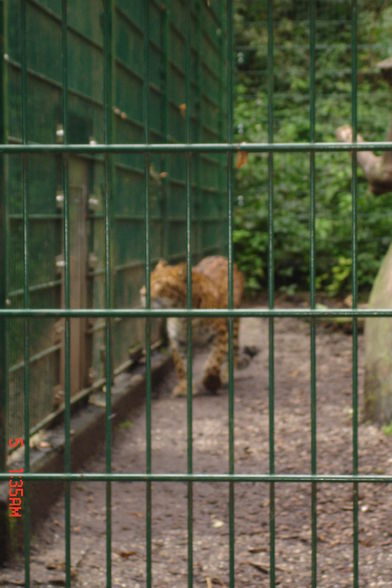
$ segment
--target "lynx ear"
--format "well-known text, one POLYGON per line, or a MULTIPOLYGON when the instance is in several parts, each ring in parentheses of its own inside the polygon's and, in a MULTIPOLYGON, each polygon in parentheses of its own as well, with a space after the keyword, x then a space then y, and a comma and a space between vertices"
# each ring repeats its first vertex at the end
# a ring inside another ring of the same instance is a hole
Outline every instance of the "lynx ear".
POLYGON ((158 261, 158 265, 157 263, 156 268, 162 268, 167 266, 167 262, 165 260, 161 259, 158 261))

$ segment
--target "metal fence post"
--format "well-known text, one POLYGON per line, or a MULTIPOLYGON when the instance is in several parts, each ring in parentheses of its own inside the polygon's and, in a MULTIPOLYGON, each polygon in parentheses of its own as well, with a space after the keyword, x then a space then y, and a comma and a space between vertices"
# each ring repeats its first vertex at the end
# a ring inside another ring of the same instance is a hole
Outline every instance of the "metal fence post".
MULTIPOLYGON (((106 486, 106 567, 107 585, 111 586, 112 574, 112 518, 111 514, 112 490, 110 477, 112 470, 112 404, 111 400, 112 386, 112 327, 110 318, 107 317, 105 327, 105 344, 106 354, 105 377, 106 392, 105 415, 105 438, 106 442, 105 461, 105 470, 109 477, 106 486)), ((104 145, 110 145, 113 141, 113 94, 114 90, 113 75, 115 70, 113 62, 114 56, 114 43, 115 0, 105 0, 104 7, 104 133, 104 145)), ((104 162, 105 194, 104 212, 105 234, 105 307, 111 310, 113 301, 112 292, 113 288, 112 281, 112 197, 113 175, 113 156, 105 151, 104 162)))
MULTIPOLYGON (((226 50, 227 68, 226 91, 227 108, 226 119, 226 135, 228 144, 233 142, 233 60, 234 52, 233 19, 233 0, 227 0, 226 9, 226 33, 227 41, 226 50)), ((233 346, 233 317, 228 317, 228 428, 228 468, 231 475, 235 475, 234 417, 234 383, 233 346)), ((227 228, 228 288, 227 309, 233 310, 233 187, 233 152, 227 152, 227 228)), ((229 486, 229 575, 231 588, 235 587, 235 488, 232 481, 229 486)))
MULTIPOLYGON (((147 315, 145 323, 145 337, 146 359, 145 368, 146 372, 146 474, 152 474, 152 436, 151 432, 152 418, 152 391, 151 368, 151 321, 147 315)), ((150 138, 150 36, 149 32, 150 18, 149 2, 145 2, 143 15, 144 29, 144 49, 143 94, 143 124, 145 145, 149 144, 150 138)), ((146 295, 146 308, 151 309, 150 275, 151 271, 151 237, 150 218, 151 214, 150 203, 150 183, 149 178, 150 152, 144 151, 144 171, 145 183, 144 204, 145 238, 144 242, 145 250, 145 273, 146 295)), ((146 481, 146 580, 147 588, 152 587, 152 488, 151 481, 146 481)))
MULTIPOLYGON (((316 308, 316 246, 315 221, 316 209, 315 186, 315 152, 310 152, 309 157, 309 182, 310 204, 309 214, 310 234, 309 238, 310 246, 310 305, 312 309, 316 308)), ((311 346, 310 355, 311 374, 310 372, 311 388, 310 392, 311 398, 311 471, 314 476, 317 472, 317 398, 316 357, 316 321, 312 318, 310 324, 310 342, 311 346)), ((310 105, 309 114, 309 139, 311 143, 315 141, 316 109, 315 96, 316 54, 316 5, 315 0, 311 0, 309 6, 309 52, 310 56, 309 71, 309 82, 310 92, 309 101, 310 105)), ((312 482, 311 495, 311 522, 312 560, 311 564, 312 574, 312 587, 317 586, 317 484, 312 482)))
MULTIPOLYGON (((170 0, 166 0, 162 13, 162 56, 161 83, 162 85, 161 90, 162 94, 161 103, 162 137, 164 143, 167 143, 169 139, 168 134, 169 123, 168 116, 168 87, 169 65, 168 61, 170 32, 170 0)), ((170 187, 170 179, 165 175, 161 179, 161 192, 162 238, 162 245, 163 255, 165 260, 169 260, 169 229, 170 225, 168 217, 169 212, 168 207, 168 187, 170 187)), ((161 168, 166 174, 168 173, 169 163, 167 154, 162 154, 161 161, 161 168)))
MULTIPOLYGON (((272 148, 268 155, 268 306, 271 312, 274 308, 274 289, 274 193, 273 170, 274 118, 273 94, 274 90, 274 38, 273 15, 273 0, 269 0, 267 17, 268 37, 267 91, 268 97, 268 143, 272 148)), ((274 363, 274 318, 270 315, 269 322, 269 472, 272 477, 275 473, 275 448, 274 444, 275 428, 275 386, 274 363)), ((270 584, 271 588, 275 586, 275 485, 271 482, 270 489, 270 509, 269 518, 270 540, 270 584)))
MULTIPOLYGON (((352 470, 354 475, 358 475, 358 347, 358 318, 354 313, 352 331, 352 408, 353 412, 352 425, 353 434, 352 461, 352 470)), ((352 307, 355 312, 358 308, 358 262, 357 255, 358 223, 357 200, 358 195, 357 176, 357 154, 354 148, 352 154, 352 277, 352 307)), ((357 78, 358 70, 358 25, 357 0, 352 0, 351 7, 351 43, 352 63, 351 74, 352 96, 352 117, 353 141, 355 146, 357 136, 358 100, 357 78)), ((358 483, 354 482, 353 487, 353 588, 359 588, 359 508, 358 483)))
MULTIPOLYGON (((5 473, 7 466, 8 438, 8 365, 7 340, 7 330, 8 318, 0 318, 0 471, 5 473)), ((0 308, 7 308, 7 277, 8 273, 7 264, 7 200, 5 175, 6 171, 6 157, 3 153, 0 157, 0 283, 0 308)), ((7 136, 6 125, 7 89, 4 62, 4 55, 6 51, 6 4, 4 0, 0 0, 0 142, 4 144, 7 136)), ((4 507, 0 512, 0 559, 8 553, 9 527, 8 508, 4 507)))
MULTIPOLYGON (((29 196, 28 167, 29 161, 27 153, 22 155, 22 185, 23 207, 23 307, 26 309, 30 307, 30 288, 29 215, 29 196)), ((29 442, 30 432, 30 320, 25 317, 24 324, 24 472, 30 473, 30 446, 29 442)), ((22 141, 23 145, 28 145, 28 129, 27 94, 28 90, 27 83, 27 49, 26 0, 22 0, 20 18, 21 52, 21 71, 22 93, 21 102, 22 110, 21 114, 22 120, 22 141)), ((24 490, 24 553, 25 575, 25 585, 30 586, 30 510, 29 506, 30 484, 28 481, 24 490)))
MULTIPOLYGON (((191 178, 192 154, 186 152, 186 268, 186 279, 187 287, 186 306, 187 310, 192 308, 192 202, 191 178)), ((190 318, 187 318, 187 358, 186 362, 187 370, 187 474, 193 475, 193 429, 192 366, 193 362, 192 351, 192 323, 190 318)), ((192 2, 187 1, 185 11, 186 28, 185 33, 186 40, 185 55, 185 101, 186 107, 185 140, 188 145, 191 141, 191 74, 190 70, 191 56, 192 14, 192 2)), ((193 584, 193 484, 191 480, 187 486, 188 530, 188 587, 192 588, 193 584)))
MULTIPOLYGON (((7 463, 7 450, 8 446, 7 435, 8 378, 7 343, 7 318, 0 319, 0 469, 5 472, 7 463)), ((0 308, 6 308, 7 302, 7 222, 6 200, 5 159, 6 157, 3 153, 0 157, 0 248, 1 252, 0 259, 0 308)), ((6 143, 6 113, 7 95, 5 77, 4 56, 6 44, 5 35, 5 31, 6 27, 5 22, 6 17, 5 4, 4 0, 0 0, 0 140, 2 144, 6 143)), ((0 536, 4 535, 0 532, 0 536)))

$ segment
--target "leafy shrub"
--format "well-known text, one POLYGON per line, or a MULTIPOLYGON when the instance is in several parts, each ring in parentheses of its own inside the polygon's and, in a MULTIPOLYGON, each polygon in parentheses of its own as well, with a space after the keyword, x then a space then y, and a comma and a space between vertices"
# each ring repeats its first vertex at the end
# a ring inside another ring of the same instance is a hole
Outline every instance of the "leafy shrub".
MULTIPOLYGON (((352 228, 351 159, 349 154, 324 152, 315 154, 315 196, 316 288, 333 296, 350 292, 352 279, 352 228)), ((276 287, 291 292, 309 287, 310 239, 310 154, 281 153, 273 155, 273 187, 274 271, 276 287)), ((309 25, 305 0, 292 3, 287 0, 279 3, 275 13, 274 28, 274 142, 305 142, 310 140, 309 106, 310 96, 309 69, 309 25)), ((336 127, 351 122, 351 14, 345 3, 331 2, 323 8, 319 7, 316 29, 315 140, 319 142, 334 141, 336 127)), ((237 77, 235 117, 238 141, 266 142, 268 137, 267 50, 268 37, 266 17, 258 4, 244 1, 237 2, 236 26, 238 47, 242 54, 237 77)), ((358 29, 358 130, 369 140, 384 140, 390 117, 390 89, 377 72, 376 63, 390 55, 390 29, 392 25, 392 7, 381 1, 375 2, 361 1, 358 29)), ((254 154, 249 156, 247 164, 237 172, 237 203, 234 236, 236 259, 246 276, 248 289, 255 290, 266 287, 268 268, 268 154, 254 154)), ((358 166, 358 278, 360 291, 364 296, 371 286, 382 258, 390 242, 392 194, 375 197, 369 192, 366 180, 358 166)))

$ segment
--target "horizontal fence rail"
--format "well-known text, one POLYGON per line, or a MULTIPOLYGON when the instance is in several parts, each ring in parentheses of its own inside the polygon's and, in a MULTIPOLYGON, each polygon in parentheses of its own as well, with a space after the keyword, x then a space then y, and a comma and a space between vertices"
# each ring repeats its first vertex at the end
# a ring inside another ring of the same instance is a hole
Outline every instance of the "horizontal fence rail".
MULTIPOLYGON (((340 483, 384 483, 388 484, 392 483, 392 475, 350 474, 282 474, 200 474, 196 473, 190 474, 180 473, 59 473, 20 473, 16 475, 23 480, 40 481, 68 481, 105 482, 109 481, 120 482, 196 482, 211 483, 220 482, 267 483, 282 482, 297 483, 301 482, 340 483)), ((0 473, 0 480, 6 480, 10 479, 10 474, 0 473)))
POLYGON ((237 309, 132 309, 114 309, 109 309, 0 309, 0 318, 51 317, 72 317, 76 318, 89 317, 103 317, 160 318, 178 317, 182 318, 213 317, 228 318, 232 317, 245 318, 257 317, 294 318, 342 318, 392 317, 392 309, 294 309, 268 308, 247 309, 243 308, 237 309))
POLYGON ((266 153, 275 152, 279 153, 308 152, 339 152, 372 151, 376 150, 385 151, 392 151, 392 141, 349 143, 330 142, 276 143, 195 143, 158 144, 151 143, 137 144, 61 144, 0 144, 0 153, 8 154, 25 153, 37 154, 42 153, 75 153, 79 154, 88 153, 94 154, 117 153, 222 153, 233 152, 266 153))

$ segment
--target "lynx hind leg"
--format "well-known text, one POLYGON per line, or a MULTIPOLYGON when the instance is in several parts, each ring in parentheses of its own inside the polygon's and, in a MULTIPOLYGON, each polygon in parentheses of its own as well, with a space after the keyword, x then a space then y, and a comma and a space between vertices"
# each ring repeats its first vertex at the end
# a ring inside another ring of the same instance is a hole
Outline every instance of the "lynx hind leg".
MULTIPOLYGON (((239 348, 239 335, 240 319, 238 318, 233 320, 233 365, 235 369, 238 368, 240 369, 248 365, 247 357, 240 355, 239 348)), ((223 365, 221 372, 221 380, 223 385, 227 385, 229 381, 229 352, 223 365)))
POLYGON ((240 353, 239 338, 240 323, 240 319, 234 319, 233 332, 234 361, 234 366, 239 369, 243 369, 247 367, 250 363, 250 357, 246 354, 244 352, 240 353))
POLYGON ((172 391, 172 396, 174 397, 187 396, 187 378, 186 380, 187 372, 186 361, 185 354, 180 351, 177 347, 172 346, 172 353, 175 370, 178 378, 178 382, 172 391))
POLYGON ((214 339, 212 349, 207 361, 202 382, 205 387, 206 388, 211 391, 215 391, 222 385, 221 376, 221 368, 227 356, 228 336, 228 331, 226 319, 216 320, 216 335, 214 339))
POLYGON ((233 320, 233 355, 234 367, 238 367, 239 353, 239 329, 240 325, 239 318, 237 318, 233 320))
MULTIPOLYGON (((232 333, 233 333, 232 337, 233 341, 233 363, 234 367, 237 367, 239 359, 239 326, 240 328, 239 318, 235 318, 237 319, 233 319, 233 328, 232 333)), ((227 350, 227 362, 228 364, 229 342, 229 329, 228 332, 228 336, 227 334, 228 339, 227 350)))

